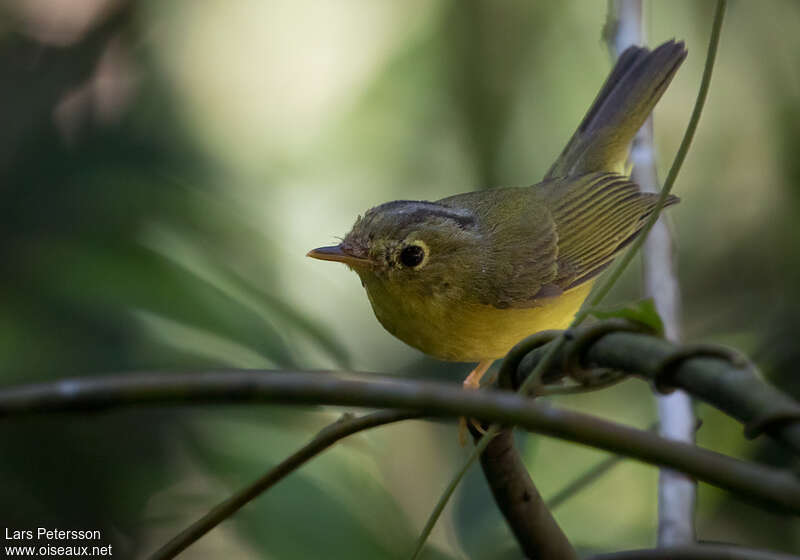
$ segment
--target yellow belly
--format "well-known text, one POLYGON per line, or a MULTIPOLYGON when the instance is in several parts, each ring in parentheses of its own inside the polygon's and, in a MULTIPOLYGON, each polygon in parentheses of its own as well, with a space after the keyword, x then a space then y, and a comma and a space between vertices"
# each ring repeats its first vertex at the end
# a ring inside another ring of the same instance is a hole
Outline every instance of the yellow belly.
POLYGON ((592 282, 588 282, 557 297, 545 301, 539 306, 528 308, 512 308, 500 309, 490 306, 475 304, 448 305, 437 300, 419 301, 406 301, 401 306, 393 305, 391 309, 383 309, 379 302, 388 301, 368 288, 368 294, 377 318, 388 331, 408 344, 436 358, 452 361, 474 362, 503 357, 512 346, 530 334, 549 329, 562 329, 567 327, 591 290, 592 282))

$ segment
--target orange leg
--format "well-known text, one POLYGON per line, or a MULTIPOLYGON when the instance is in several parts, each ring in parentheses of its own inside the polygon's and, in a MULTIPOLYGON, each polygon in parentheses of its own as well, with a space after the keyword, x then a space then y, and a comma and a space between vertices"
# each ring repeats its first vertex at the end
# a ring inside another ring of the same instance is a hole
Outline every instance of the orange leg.
POLYGON ((466 389, 480 389, 480 381, 483 376, 493 364, 494 360, 485 360, 478 363, 478 364, 468 375, 463 382, 463 387, 466 389))
MULTIPOLYGON (((463 388, 469 390, 476 390, 480 388, 480 383, 481 379, 491 366, 494 360, 485 360, 478 363, 478 364, 463 381, 463 388)), ((459 442, 462 447, 466 445, 467 439, 467 431, 466 418, 462 416, 459 420, 459 442)), ((473 425, 483 434, 483 428, 474 420, 472 420, 473 425)))

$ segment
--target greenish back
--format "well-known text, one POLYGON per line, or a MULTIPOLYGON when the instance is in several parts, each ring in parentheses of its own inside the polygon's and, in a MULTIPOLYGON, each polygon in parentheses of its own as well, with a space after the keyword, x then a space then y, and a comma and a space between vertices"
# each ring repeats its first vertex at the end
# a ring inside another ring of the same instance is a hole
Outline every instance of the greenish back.
MULTIPOLYGON (((596 173, 575 177, 545 181, 532 187, 500 188, 457 195, 437 201, 443 206, 470 211, 481 233, 482 246, 475 250, 475 263, 469 280, 472 284, 470 291, 478 296, 478 302, 501 308, 512 307, 533 307, 541 304, 542 300, 557 296, 592 279, 608 266, 616 255, 638 234, 655 206, 658 195, 640 192, 638 186, 622 175, 606 173, 596 173)), ((671 196, 667 201, 667 206, 678 202, 677 197, 671 196)))

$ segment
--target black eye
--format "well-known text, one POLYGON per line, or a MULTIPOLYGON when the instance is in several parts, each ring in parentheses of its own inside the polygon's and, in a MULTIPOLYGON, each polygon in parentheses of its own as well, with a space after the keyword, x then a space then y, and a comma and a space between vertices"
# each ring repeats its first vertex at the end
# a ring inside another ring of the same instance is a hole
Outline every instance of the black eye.
POLYGON ((399 257, 402 264, 407 267, 413 268, 421 264, 425 257, 425 251, 420 245, 409 245, 401 250, 399 257))

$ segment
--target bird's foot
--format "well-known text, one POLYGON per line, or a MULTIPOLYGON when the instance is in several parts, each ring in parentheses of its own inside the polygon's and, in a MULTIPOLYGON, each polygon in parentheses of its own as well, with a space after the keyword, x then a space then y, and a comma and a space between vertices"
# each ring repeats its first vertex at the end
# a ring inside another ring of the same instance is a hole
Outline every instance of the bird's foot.
MULTIPOLYGON (((476 390, 480 389, 480 383, 482 376, 488 371, 494 360, 485 360, 478 363, 478 364, 463 381, 463 388, 467 390, 476 390)), ((466 446, 467 442, 468 429, 465 417, 459 417, 459 427, 458 438, 459 442, 462 447, 466 446)), ((480 434, 484 434, 485 430, 480 423, 474 419, 470 419, 470 422, 480 434)))

